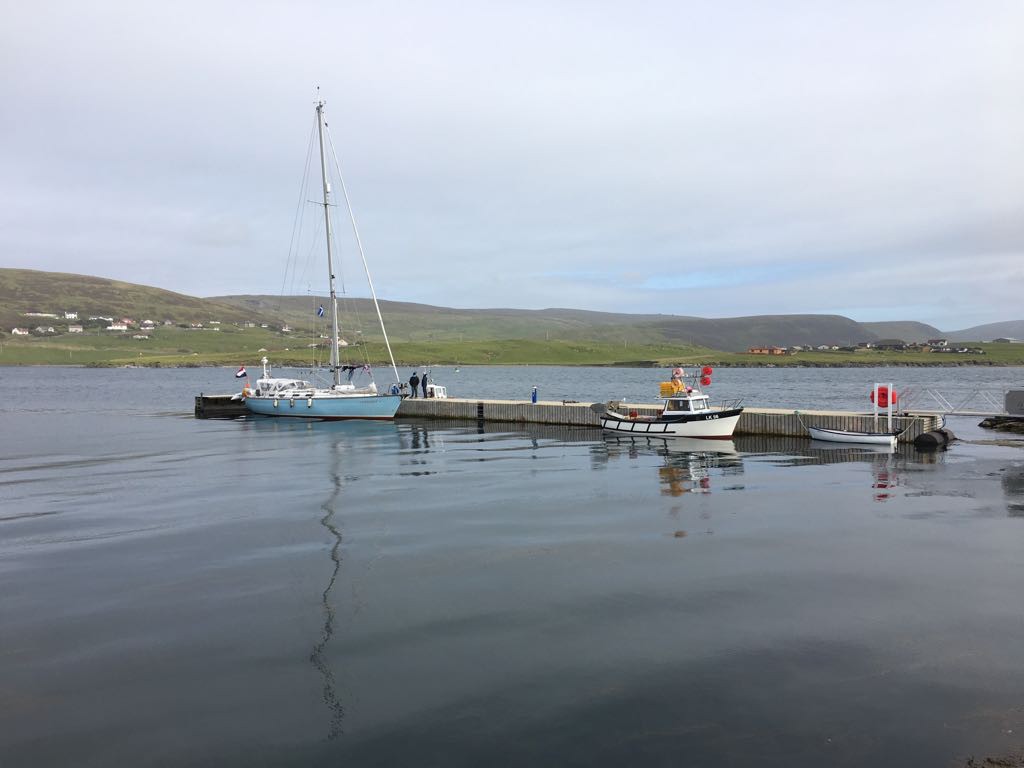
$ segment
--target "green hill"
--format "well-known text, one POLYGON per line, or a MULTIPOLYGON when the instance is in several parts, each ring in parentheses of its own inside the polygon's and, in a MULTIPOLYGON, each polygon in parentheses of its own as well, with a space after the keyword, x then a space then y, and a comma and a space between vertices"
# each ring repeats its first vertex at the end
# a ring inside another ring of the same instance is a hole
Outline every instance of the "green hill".
MULTIPOLYGON (((279 362, 314 363, 323 359, 326 322, 315 311, 325 297, 248 295, 198 298, 146 286, 96 277, 18 269, 0 269, 0 364, 75 362, 113 364, 139 362, 151 364, 252 363, 265 352, 279 362), (133 318, 135 325, 128 334, 107 330, 107 322, 89 317, 133 318), (12 336, 15 327, 33 329, 30 336, 12 336), (157 328, 139 332, 142 320, 152 320, 157 328), (83 325, 82 333, 69 333, 71 324, 83 325), (54 333, 33 331, 40 326, 54 328, 54 333), (77 320, 64 319, 66 312, 77 312, 77 320), (53 317, 25 316, 43 312, 53 317)), ((802 352, 796 357, 771 358, 745 354, 751 346, 848 345, 894 336, 909 341, 953 335, 916 322, 861 323, 836 315, 772 315, 717 319, 654 314, 607 313, 563 308, 527 310, 509 308, 460 309, 405 302, 380 302, 396 357, 403 362, 602 364, 645 364, 702 360, 736 364, 886 364, 878 355, 802 352)), ((341 328, 354 359, 381 361, 387 357, 371 301, 361 298, 341 298, 341 328)), ((1008 363, 1024 355, 1023 345, 992 345, 990 356, 965 358, 970 363, 1008 363)), ((983 327, 1012 337, 1019 324, 1006 323, 983 327)), ((904 354, 892 361, 940 363, 939 357, 913 358, 904 354)), ((958 362, 947 355, 940 362, 958 362)))
POLYGON ((37 325, 42 321, 24 317, 25 312, 37 312, 55 314, 62 318, 64 312, 76 312, 80 321, 92 316, 129 317, 136 320, 150 319, 158 323, 168 320, 178 323, 220 321, 226 323, 241 322, 247 319, 245 312, 237 307, 220 303, 214 300, 197 298, 156 288, 97 277, 30 270, 0 268, 0 328, 8 332, 15 326, 37 325))
POLYGON ((880 339, 900 339, 908 343, 918 343, 925 342, 931 339, 942 338, 949 335, 930 325, 912 321, 892 321, 890 322, 867 322, 860 324, 880 339))
POLYGON ((948 336, 950 340, 963 341, 990 341, 997 338, 1010 338, 1018 340, 1024 340, 1024 320, 1019 320, 988 324, 950 332, 948 336))

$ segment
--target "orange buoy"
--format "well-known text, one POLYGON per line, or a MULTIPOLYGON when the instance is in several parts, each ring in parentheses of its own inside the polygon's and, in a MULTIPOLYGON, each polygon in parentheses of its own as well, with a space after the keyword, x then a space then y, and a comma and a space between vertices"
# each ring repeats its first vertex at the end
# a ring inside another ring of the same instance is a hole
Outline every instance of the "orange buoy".
MULTIPOLYGON (((888 386, 884 385, 880 385, 877 389, 877 405, 882 408, 887 408, 891 402, 894 405, 898 402, 898 392, 894 389, 890 390, 888 386)), ((874 403, 876 399, 876 391, 873 389, 869 396, 870 400, 874 403)))

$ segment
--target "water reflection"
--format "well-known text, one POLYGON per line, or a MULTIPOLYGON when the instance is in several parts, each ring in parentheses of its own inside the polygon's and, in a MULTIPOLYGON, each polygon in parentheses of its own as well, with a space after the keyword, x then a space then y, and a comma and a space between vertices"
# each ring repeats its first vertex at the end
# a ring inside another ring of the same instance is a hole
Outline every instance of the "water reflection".
POLYGON ((334 633, 335 613, 331 599, 331 593, 335 586, 341 565, 340 550, 343 538, 341 531, 333 521, 344 484, 340 470, 342 450, 338 442, 331 444, 332 456, 330 471, 331 493, 321 505, 322 516, 319 521, 328 533, 331 540, 330 558, 332 563, 332 571, 321 596, 321 604, 324 621, 319 640, 314 646, 309 659, 323 680, 322 697, 330 718, 327 739, 333 739, 342 733, 341 727, 345 709, 339 700, 335 687, 335 678, 325 656, 325 650, 334 633))
MULTIPOLYGON (((609 461, 624 458, 635 460, 643 456, 659 456, 662 461, 658 474, 661 496, 680 497, 686 494, 705 494, 713 491, 713 473, 725 476, 737 476, 743 473, 742 460, 733 441, 703 440, 681 438, 665 439, 611 435, 603 435, 602 443, 596 444, 594 452, 595 466, 606 465, 609 461)), ((732 485, 731 489, 744 487, 732 485)))
POLYGON ((1007 513, 1009 517, 1024 518, 1024 467, 1017 465, 1012 465, 1004 469, 1001 479, 1002 488, 1007 500, 1007 513))

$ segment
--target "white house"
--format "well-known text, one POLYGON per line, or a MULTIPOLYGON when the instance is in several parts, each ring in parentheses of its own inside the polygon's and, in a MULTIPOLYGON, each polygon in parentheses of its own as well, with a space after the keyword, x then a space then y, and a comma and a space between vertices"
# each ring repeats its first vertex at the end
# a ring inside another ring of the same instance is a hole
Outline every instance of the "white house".
POLYGON ((123 332, 128 330, 127 324, 120 322, 113 322, 107 326, 106 330, 115 331, 121 331, 123 332))
POLYGON ((63 314, 63 318, 66 320, 78 320, 78 312, 71 312, 65 311, 63 314))
POLYGON ((28 329, 20 328, 12 328, 12 335, 21 336, 26 336, 30 333, 28 329))
POLYGON ((68 333, 83 333, 83 326, 79 325, 68 325, 68 333))
POLYGON ((55 331, 52 326, 39 326, 34 329, 38 333, 54 333, 55 331))

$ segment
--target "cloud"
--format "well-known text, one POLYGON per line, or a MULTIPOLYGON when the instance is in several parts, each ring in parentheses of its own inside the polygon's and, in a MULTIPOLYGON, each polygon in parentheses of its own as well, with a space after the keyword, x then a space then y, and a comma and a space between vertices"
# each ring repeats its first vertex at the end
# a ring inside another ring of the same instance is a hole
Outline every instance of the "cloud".
MULTIPOLYGON (((791 1, 762 7, 739 4, 499 3, 365 6, 183 3, 169 6, 71 2, 12 6, 0 31, 0 165, 0 241, 4 265, 100 274, 199 295, 278 292, 282 283, 312 121, 316 85, 320 85, 380 296, 456 306, 556 306, 717 316, 763 312, 848 312, 857 319, 917 318, 948 328, 1017 317, 1024 240, 1019 209, 1024 193, 1024 62, 1016 52, 1024 12, 1016 2, 989 2, 983 15, 969 2, 838 5, 791 1)), ((354 290, 358 270, 347 245, 341 253, 354 290)), ((302 280, 324 273, 305 250, 302 280)))

